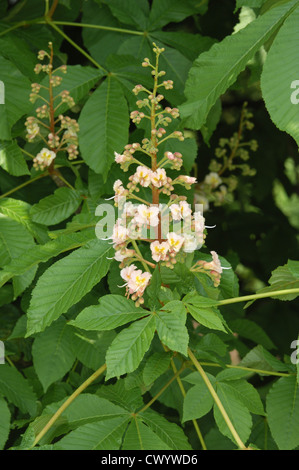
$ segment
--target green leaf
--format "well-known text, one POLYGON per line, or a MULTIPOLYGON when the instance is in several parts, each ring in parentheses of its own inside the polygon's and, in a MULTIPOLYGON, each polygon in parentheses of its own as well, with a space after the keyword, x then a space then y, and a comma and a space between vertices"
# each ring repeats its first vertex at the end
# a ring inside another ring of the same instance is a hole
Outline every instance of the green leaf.
POLYGON ((89 423, 79 427, 57 442, 53 447, 57 450, 117 450, 120 448, 122 441, 122 436, 124 433, 129 419, 126 415, 125 417, 119 417, 94 423, 89 423))
POLYGON ((31 105, 29 101, 30 87, 30 82, 12 63, 0 56, 0 60, 1 80, 4 85, 4 98, 5 104, 1 104, 0 123, 0 140, 11 140, 11 128, 16 122, 19 119, 30 109, 31 105))
POLYGON ((76 319, 69 322, 72 325, 85 330, 96 330, 100 331, 113 329, 128 323, 142 317, 147 313, 144 309, 136 307, 133 301, 119 295, 107 295, 99 298, 99 305, 93 305, 86 308, 80 313, 76 319))
POLYGON ((151 429, 143 423, 139 417, 132 420, 125 435, 123 446, 123 450, 170 450, 166 443, 161 440, 151 429))
POLYGON ((181 353, 186 356, 188 356, 187 350, 189 341, 189 337, 187 329, 185 325, 186 321, 186 311, 181 301, 173 301, 169 302, 160 310, 156 312, 156 325, 158 334, 161 341, 170 349, 181 353))
POLYGON ((109 255, 111 255, 112 248, 105 241, 93 240, 91 242, 75 251, 66 257, 53 264, 39 279, 33 291, 29 309, 27 314, 28 318, 27 336, 42 331, 61 315, 77 302, 97 284, 107 273, 110 264, 109 255))
POLYGON ((186 307, 189 312, 197 322, 208 328, 222 331, 227 332, 223 324, 221 318, 217 314, 218 310, 212 307, 210 308, 203 308, 195 306, 190 304, 186 304, 186 307))
POLYGON ((63 378, 65 374, 69 371, 76 357, 73 345, 73 330, 67 327, 67 323, 65 319, 61 317, 43 332, 37 335, 34 341, 32 348, 33 361, 35 369, 39 379, 43 386, 45 392, 52 383, 63 378))
POLYGON ((96 370, 105 363, 105 358, 106 352, 111 343, 117 334, 113 331, 106 331, 102 332, 84 332, 80 333, 76 332, 73 338, 73 343, 76 353, 77 359, 89 369, 96 370))
POLYGON ((139 0, 137 4, 135 0, 108 0, 107 3, 113 15, 118 18, 120 22, 130 25, 134 25, 139 30, 146 30, 148 12, 149 8, 147 0, 139 0))
MULTIPOLYGON (((9 264, 4 267, 7 275, 5 282, 12 276, 22 274, 42 262, 46 262, 51 258, 56 256, 63 252, 77 248, 85 244, 95 238, 95 235, 93 231, 86 231, 77 233, 62 235, 56 239, 42 245, 37 245, 22 252, 18 257, 13 259, 9 264)), ((4 284, 0 281, 0 285, 4 284)))
POLYGON ((157 29, 161 29, 165 25, 171 22, 179 22, 185 19, 185 18, 194 14, 203 14, 206 12, 208 4, 208 0, 205 0, 195 3, 190 0, 185 0, 183 3, 179 0, 154 0, 152 6, 149 18, 149 30, 152 31, 157 29))
POLYGON ((195 61, 189 73, 188 79, 186 83, 185 92, 187 98, 187 102, 180 106, 182 117, 186 119, 186 126, 193 129, 199 129, 204 125, 210 110, 217 100, 236 80, 239 74, 246 66, 248 62, 260 48, 277 30, 298 3, 298 0, 294 0, 270 10, 249 24, 248 26, 236 33, 226 37, 222 42, 213 45, 210 50, 201 54, 195 61))
POLYGON ((80 194, 80 192, 66 187, 60 187, 53 194, 41 200, 33 206, 30 212, 33 221, 45 225, 54 225, 59 223, 67 218, 76 211, 82 201, 80 194))
POLYGON ((155 433, 161 440, 165 442, 170 449, 177 450, 191 450, 191 447, 186 436, 183 431, 179 426, 174 423, 170 422, 162 415, 150 409, 148 409, 140 414, 144 423, 146 423, 155 433))
POLYGON ((0 398, 0 414, 1 418, 0 425, 0 449, 3 449, 8 437, 10 428, 10 411, 5 400, 1 397, 0 398))
MULTIPOLYGON (((299 273, 294 270, 294 266, 289 261, 286 265, 276 268, 271 274, 269 281, 270 286, 264 288, 257 291, 257 293, 261 293, 277 291, 286 289, 297 288, 299 287, 299 273), (290 266, 293 266, 291 271, 290 266)), ((290 294, 285 294, 278 297, 273 297, 283 301, 287 300, 290 301, 295 299, 299 295, 298 293, 290 294)))
POLYGON ((112 377, 119 376, 126 373, 132 372, 137 368, 146 352, 149 348, 155 332, 155 317, 152 315, 133 323, 127 328, 121 331, 114 340, 108 350, 106 355, 107 371, 106 380, 112 377))
POLYGON ((181 30, 176 32, 164 31, 159 31, 151 32, 150 36, 153 40, 153 41, 157 40, 177 50, 187 58, 192 61, 193 61, 197 58, 199 54, 209 49, 216 41, 214 38, 212 38, 198 34, 184 32, 181 30))
MULTIPOLYGON (((79 101, 87 95, 89 91, 106 73, 102 70, 87 66, 75 65, 67 65, 67 74, 65 74, 58 69, 54 74, 62 77, 62 84, 54 88, 54 95, 56 96, 60 93, 65 90, 69 91, 70 96, 74 99, 76 105, 79 101)), ((69 108, 68 104, 64 103, 57 109, 56 115, 63 113, 69 108)), ((47 99, 48 91, 41 89, 40 94, 42 97, 47 99)), ((34 109, 43 104, 42 100, 37 100, 34 105, 34 109)), ((48 76, 42 82, 43 86, 48 86, 48 76)))
POLYGON ((258 344, 260 344, 267 349, 275 349, 275 346, 269 337, 259 325, 252 321, 244 318, 236 319, 229 322, 229 325, 232 330, 240 335, 240 336, 251 340, 258 344))
POLYGON ((263 69, 261 80, 262 93, 266 106, 271 118, 275 124, 280 130, 288 132, 295 140, 299 146, 299 135, 298 112, 299 95, 298 91, 299 87, 299 64, 297 58, 299 34, 298 26, 299 16, 299 6, 285 21, 283 25, 280 29, 268 53, 263 69), (278 76, 276 72, 281 62, 281 57, 283 56, 284 66, 278 76))
POLYGON ((168 369, 170 364, 171 356, 169 353, 163 352, 159 353, 157 352, 151 355, 147 361, 143 371, 143 378, 145 385, 150 385, 168 369))
MULTIPOLYGON (((11 262, 28 249, 34 246, 34 240, 31 234, 27 231, 25 227, 19 223, 4 216, 0 216, 0 258, 1 260, 0 265, 5 265, 11 262)), ((36 271, 36 267, 30 269, 27 273, 17 276, 13 279, 14 295, 15 298, 29 286, 35 275, 36 271)), ((4 282, 7 282, 8 276, 4 278, 4 282)))
MULTIPOLYGON (((245 444, 250 435, 252 424, 252 418, 247 408, 240 399, 238 393, 229 384, 222 382, 218 382, 216 390, 218 396, 239 436, 245 444)), ((216 404, 214 406, 214 415, 216 423, 221 433, 230 438, 234 443, 235 441, 225 421, 216 404)))
POLYGON ((184 399, 183 416, 182 423, 189 420, 198 419, 204 416, 212 409, 214 402, 213 398, 210 393, 206 385, 203 383, 199 385, 196 385, 189 390, 188 390, 184 399))
POLYGON ((0 366, 0 394, 5 396, 8 401, 12 403, 24 413, 29 413, 31 416, 36 414, 36 397, 31 388, 28 381, 22 375, 17 369, 5 364, 0 366))
POLYGON ((101 173, 105 180, 109 170, 114 160, 114 152, 122 152, 124 147, 127 143, 128 138, 129 118, 127 104, 120 86, 115 79, 108 77, 92 95, 84 106, 79 119, 80 130, 79 139, 79 143, 83 158, 86 162, 96 173, 101 173))
POLYGON ((272 435, 280 450, 291 450, 299 445, 299 385, 296 380, 295 376, 291 377, 283 377, 274 383, 267 396, 266 403, 266 407, 269 425, 272 435))
POLYGON ((0 142, 0 166, 9 173, 14 176, 18 176, 30 174, 26 163, 22 153, 16 142, 14 141, 10 142, 9 141, 5 142, 0 142))
MULTIPOLYGON (((268 371, 290 371, 291 365, 285 364, 281 361, 276 358, 270 353, 266 350, 260 345, 252 349, 242 360, 239 365, 250 368, 268 371)), ((259 375, 263 375, 262 373, 259 375)))
POLYGON ((241 374, 243 371, 243 377, 245 371, 234 370, 235 377, 231 377, 227 378, 227 375, 223 374, 223 372, 232 372, 232 370, 225 370, 216 376, 216 380, 226 384, 228 387, 232 387, 239 399, 248 409, 252 413, 260 415, 265 415, 264 408, 260 397, 257 390, 253 386, 245 380, 240 379, 241 374))

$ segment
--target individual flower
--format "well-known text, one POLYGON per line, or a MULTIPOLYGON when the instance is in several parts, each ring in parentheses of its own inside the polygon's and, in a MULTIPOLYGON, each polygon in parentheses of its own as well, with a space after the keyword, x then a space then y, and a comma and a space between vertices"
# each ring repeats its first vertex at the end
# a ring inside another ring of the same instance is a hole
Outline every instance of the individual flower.
POLYGON ((211 251, 212 259, 212 261, 204 264, 204 268, 209 270, 214 271, 220 274, 221 274, 223 269, 222 269, 220 261, 218 255, 215 251, 211 251))
POLYGON ((143 272, 140 270, 133 270, 131 274, 130 273, 130 278, 128 282, 129 293, 132 295, 132 294, 136 294, 136 297, 141 297, 143 294, 145 289, 149 283, 150 280, 152 276, 149 272, 143 272))
POLYGON ((120 272, 121 277, 126 281, 126 285, 131 279, 132 274, 136 269, 137 271, 137 267, 133 264, 130 265, 130 266, 123 268, 120 272))
POLYGON ((159 208, 154 206, 148 206, 144 204, 140 204, 137 209, 137 213, 135 216, 135 220, 138 224, 143 225, 145 224, 150 226, 155 227, 159 224, 159 208))
POLYGON ((138 166, 134 175, 132 179, 133 183, 138 184, 138 182, 141 186, 145 187, 148 187, 151 183, 151 178, 152 172, 148 167, 144 166, 138 166))
POLYGON ((172 215, 173 220, 180 220, 188 217, 191 216, 192 211, 191 210, 190 205, 185 201, 180 201, 179 204, 173 204, 170 206, 170 210, 172 215))
POLYGON ((219 186, 222 182, 222 181, 218 173, 214 172, 211 172, 205 177, 204 182, 212 188, 215 188, 219 186))
POLYGON ((153 260, 157 262, 165 260, 170 247, 169 246, 168 242, 164 242, 160 243, 159 241, 153 241, 150 246, 153 260))
POLYGON ((184 237, 176 234, 175 232, 171 232, 167 234, 167 239, 170 249, 171 253, 172 252, 178 253, 181 248, 184 242, 184 237))
POLYGON ((161 168, 159 168, 154 172, 152 172, 151 177, 151 179, 152 185, 158 188, 160 188, 166 184, 167 184, 168 181, 165 169, 161 168))
POLYGON ((183 251, 187 253, 191 253, 195 251, 196 250, 198 246, 198 242, 196 237, 192 235, 188 234, 184 234, 183 237, 184 237, 183 250, 183 251))
POLYGON ((114 152, 115 158, 115 162, 120 164, 125 162, 126 160, 126 156, 118 153, 116 152, 114 152))
POLYGON ((40 169, 44 169, 45 167, 49 167, 53 161, 56 157, 56 153, 46 148, 43 148, 36 156, 33 160, 34 164, 34 167, 39 167, 40 169))
POLYGON ((203 211, 207 211, 209 208, 209 202, 207 198, 202 194, 195 193, 194 198, 194 203, 202 205, 202 209, 203 211))
POLYGON ((113 229, 112 238, 114 246, 115 247, 124 243, 128 240, 129 236, 129 233, 127 228, 122 225, 120 219, 118 219, 115 224, 113 229))
POLYGON ((177 179, 182 182, 189 185, 194 184, 198 181, 197 180, 196 177, 191 177, 187 175, 180 175, 177 179))

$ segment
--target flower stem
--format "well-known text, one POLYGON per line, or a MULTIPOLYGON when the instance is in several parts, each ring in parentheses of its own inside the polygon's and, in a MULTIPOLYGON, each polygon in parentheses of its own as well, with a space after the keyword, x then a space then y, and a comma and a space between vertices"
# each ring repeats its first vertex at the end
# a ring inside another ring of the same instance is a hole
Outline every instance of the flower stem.
POLYGON ((106 363, 96 371, 82 384, 77 388, 69 398, 65 401, 39 433, 36 437, 34 442, 31 448, 35 447, 42 438, 49 430, 54 424, 59 417, 65 410, 75 399, 78 396, 95 380, 106 370, 106 363))
POLYGON ((191 360, 203 379, 217 406, 218 406, 219 410, 238 446, 242 451, 247 449, 241 439, 232 423, 215 390, 208 377, 198 361, 190 349, 188 347, 188 354, 191 360))
POLYGON ((271 291, 258 294, 255 294, 244 296, 220 300, 218 304, 220 306, 235 303, 254 300, 263 298, 272 297, 290 294, 297 293, 299 294, 299 288, 289 288, 291 289, 286 289, 274 291, 271 291))
POLYGON ((66 40, 83 55, 92 63, 99 69, 103 70, 106 74, 109 72, 96 61, 83 49, 77 44, 67 35, 52 21, 47 20, 46 23, 48 24, 55 30, 66 40))
POLYGON ((27 181, 16 187, 1 195, 0 194, 0 199, 3 198, 4 198, 9 195, 30 184, 38 180, 39 179, 48 175, 48 173, 43 173, 27 181))

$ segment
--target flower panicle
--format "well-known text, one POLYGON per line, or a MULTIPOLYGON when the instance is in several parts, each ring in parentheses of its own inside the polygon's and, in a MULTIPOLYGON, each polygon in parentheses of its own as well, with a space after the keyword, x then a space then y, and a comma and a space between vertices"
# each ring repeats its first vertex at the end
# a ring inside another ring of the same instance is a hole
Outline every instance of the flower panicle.
MULTIPOLYGON (((200 210, 192 211, 186 197, 175 193, 175 188, 182 186, 188 190, 197 182, 196 177, 180 174, 176 177, 170 176, 168 170, 180 171, 183 166, 184 158, 180 152, 167 149, 168 139, 184 140, 183 132, 177 129, 168 134, 167 127, 174 119, 179 118, 179 110, 168 106, 162 107, 165 97, 160 91, 163 86, 166 91, 173 89, 173 81, 164 78, 165 72, 158 69, 159 57, 165 51, 154 43, 155 64, 145 57, 141 66, 151 69, 151 74, 154 80, 153 90, 149 90, 141 84, 137 84, 132 91, 138 98, 136 103, 138 109, 132 111, 130 116, 133 123, 138 126, 142 120, 148 119, 151 125, 149 137, 144 137, 141 143, 135 142, 126 145, 122 153, 114 152, 115 161, 126 173, 132 164, 137 166, 129 177, 126 185, 119 179, 114 182, 114 204, 121 209, 121 215, 116 221, 111 238, 115 252, 114 259, 120 263, 120 274, 125 283, 127 297, 135 301, 138 306, 144 303, 143 296, 146 288, 151 282, 151 270, 158 264, 172 269, 178 261, 183 262, 188 254, 193 252, 204 244, 206 236, 205 218, 200 210), (137 248, 140 241, 148 243, 149 249, 146 256, 137 248), (168 196, 168 204, 160 204, 159 199, 161 195, 168 196), (139 196, 142 191, 143 195, 151 192, 151 202, 139 196), (159 146, 165 142, 162 154, 159 146)), ((195 271, 201 269, 211 277, 215 286, 219 284, 221 275, 216 252, 211 252, 213 261, 200 263, 193 267, 195 271)))
POLYGON ((40 150, 33 160, 33 166, 37 169, 43 170, 47 168, 53 167, 58 152, 66 152, 69 160, 77 159, 78 153, 78 138, 79 126, 76 120, 61 114, 55 121, 55 117, 59 108, 64 105, 71 108, 76 104, 68 90, 59 90, 55 97, 53 90, 57 87, 61 87, 63 79, 61 75, 67 73, 67 66, 63 64, 54 69, 53 66, 53 44, 49 42, 49 51, 41 50, 38 52, 37 57, 40 62, 36 64, 34 70, 37 75, 43 72, 48 75, 48 87, 42 83, 32 83, 29 100, 33 103, 38 102, 44 102, 35 109, 36 116, 29 116, 26 120, 25 124, 26 130, 26 140, 31 143, 42 140, 45 146, 40 150))

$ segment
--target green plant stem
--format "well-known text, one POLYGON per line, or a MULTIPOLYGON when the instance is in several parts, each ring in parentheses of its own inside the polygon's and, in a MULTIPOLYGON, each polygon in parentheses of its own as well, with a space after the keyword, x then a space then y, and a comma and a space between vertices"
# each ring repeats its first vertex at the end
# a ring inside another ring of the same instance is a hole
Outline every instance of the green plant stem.
POLYGON ((43 173, 27 181, 16 187, 1 195, 0 194, 0 199, 5 197, 11 194, 28 185, 46 176, 48 176, 48 173, 43 173))
POLYGON ((140 251, 136 241, 134 240, 131 241, 131 242, 134 247, 135 250, 141 259, 140 260, 140 261, 142 264, 144 268, 147 272, 151 273, 151 272, 147 265, 143 260, 143 257, 140 251))
MULTIPOLYGON (((201 432, 197 422, 196 419, 192 419, 192 422, 200 442, 202 446, 203 450, 207 450, 207 448, 201 432)), ((181 392, 181 393, 184 399, 186 395, 186 392, 182 382, 180 376, 177 376, 177 382, 181 392)), ((171 360, 171 364, 173 371, 176 375, 177 372, 177 369, 173 360, 172 358, 171 360)))
POLYGON ((49 430, 54 424, 59 417, 65 410, 75 399, 78 396, 95 380, 106 370, 106 363, 96 371, 82 384, 76 389, 73 393, 63 404, 56 412, 36 437, 34 442, 31 448, 35 447, 42 438, 49 430))
POLYGON ((247 449, 241 439, 232 423, 215 390, 208 377, 198 361, 190 349, 188 347, 188 354, 191 360, 203 379, 217 406, 218 406, 219 410, 222 415, 224 420, 225 420, 226 424, 235 440, 238 446, 242 451, 247 449))
MULTIPOLYGON (((274 371, 270 371, 252 368, 243 367, 243 366, 234 365, 226 364, 225 366, 228 368, 238 369, 241 370, 248 371, 248 373, 253 373, 282 377, 288 377, 292 375, 296 375, 296 373, 283 373, 274 371)), ((222 365, 214 363, 206 362, 201 362, 199 363, 203 366, 216 367, 222 368, 222 365)))
POLYGON ((75 190, 75 188, 64 178, 60 172, 59 171, 58 177, 64 184, 70 188, 70 189, 75 190))
POLYGON ((53 21, 53 23, 57 25, 66 26, 83 27, 96 29, 110 31, 124 33, 141 36, 145 35, 143 31, 136 31, 132 30, 113 27, 93 24, 77 23, 73 22, 57 21, 53 21))
POLYGON ((92 63, 99 69, 103 70, 107 75, 108 73, 109 72, 96 61, 83 49, 78 45, 67 35, 52 21, 46 21, 47 25, 48 24, 55 30, 66 40, 83 55, 92 63))
POLYGON ((299 288, 290 288, 292 289, 287 289, 269 292, 259 293, 261 294, 255 294, 244 296, 232 298, 228 299, 220 300, 218 304, 220 306, 235 303, 254 300, 264 298, 278 296, 296 293, 299 293, 299 288))
POLYGON ((58 5, 58 1, 60 0, 53 0, 52 6, 51 7, 49 11, 48 10, 48 14, 47 17, 51 19, 58 5))
POLYGON ((185 367, 184 363, 182 366, 160 390, 143 408, 136 413, 137 414, 139 414, 143 412, 151 406, 164 392, 171 384, 173 381, 177 379, 177 378, 182 372, 185 368, 185 367))

